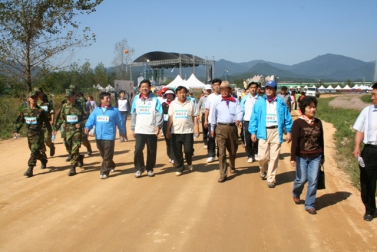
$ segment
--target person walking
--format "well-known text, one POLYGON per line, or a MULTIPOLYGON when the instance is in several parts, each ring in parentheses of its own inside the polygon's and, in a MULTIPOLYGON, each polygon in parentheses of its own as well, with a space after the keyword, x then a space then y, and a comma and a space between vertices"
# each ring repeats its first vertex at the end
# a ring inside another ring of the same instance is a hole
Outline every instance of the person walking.
MULTIPOLYGON (((119 91, 119 98, 117 101, 116 106, 120 112, 122 116, 126 130, 124 138, 123 136, 120 136, 120 142, 126 142, 128 141, 126 125, 128 113, 130 109, 130 105, 129 101, 126 97, 125 95, 126 95, 124 90, 120 90, 122 91, 119 91)), ((120 132, 118 133, 121 135, 120 132)))
POLYGON ((154 177, 153 169, 156 162, 157 138, 163 123, 163 113, 161 104, 155 96, 151 92, 151 84, 149 80, 144 80, 140 82, 139 87, 140 94, 136 95, 134 98, 131 110, 132 117, 131 128, 136 141, 135 145, 134 160, 134 165, 136 170, 135 177, 139 179, 146 168, 149 177, 154 177), (146 144, 147 146, 147 157, 146 164, 145 166, 143 151, 146 144))
POLYGON ((202 129, 203 137, 204 149, 208 148, 208 127, 206 127, 204 126, 205 120, 205 115, 206 107, 205 105, 208 97, 212 92, 212 90, 211 85, 207 84, 206 84, 204 88, 204 95, 200 97, 198 104, 198 110, 201 114, 200 118, 201 118, 202 129))
POLYGON ((82 105, 76 102, 76 95, 75 91, 71 89, 66 89, 66 95, 68 102, 64 104, 61 110, 60 115, 60 120, 54 125, 54 129, 53 134, 56 135, 56 133, 64 122, 65 127, 66 139, 65 139, 69 153, 71 163, 71 167, 69 173, 68 171, 68 176, 74 176, 76 173, 76 166, 82 167, 84 165, 83 160, 85 155, 80 155, 79 150, 81 146, 83 130, 86 120, 84 119, 85 113, 84 113, 82 105))
POLYGON ((281 94, 278 94, 279 97, 282 98, 286 105, 287 105, 289 112, 291 112, 291 97, 289 93, 287 92, 288 88, 285 86, 284 85, 281 89, 281 94))
POLYGON ((94 100, 92 95, 88 95, 90 96, 87 96, 86 107, 86 109, 89 115, 91 114, 93 110, 97 107, 96 102, 94 100))
POLYGON ((188 166, 188 170, 193 171, 192 159, 194 148, 193 150, 193 146, 194 132, 197 138, 199 136, 198 113, 197 107, 192 100, 187 100, 186 97, 188 92, 187 88, 182 86, 177 86, 176 91, 177 99, 171 102, 168 113, 169 117, 167 126, 166 137, 171 140, 172 148, 174 155, 174 166, 176 170, 175 176, 180 176, 185 169, 184 164, 184 160, 182 150, 182 146, 185 154, 185 159, 188 166))
POLYGON ((287 134, 286 137, 287 144, 291 141, 291 136, 292 118, 286 105, 282 99, 276 96, 277 84, 275 81, 271 80, 266 82, 265 91, 266 94, 257 101, 254 105, 249 125, 249 131, 253 142, 258 141, 258 154, 260 170, 260 175, 263 180, 267 178, 267 184, 269 188, 274 188, 276 183, 276 175, 280 151, 283 140, 283 135, 284 129, 287 134))
MULTIPOLYGON (((34 91, 36 91, 38 95, 38 99, 37 104, 40 108, 44 109, 49 120, 50 127, 52 124, 53 126, 55 112, 53 106, 53 102, 47 98, 47 95, 42 91, 44 90, 40 87, 36 87, 35 86, 34 91)), ((53 142, 52 141, 51 136, 51 132, 49 133, 47 129, 47 125, 43 125, 42 129, 44 137, 44 144, 49 147, 50 151, 50 155, 51 157, 55 155, 55 147, 53 142)))
POLYGON ((321 120, 314 117, 317 110, 317 99, 314 97, 306 97, 299 101, 300 110, 303 112, 293 124, 291 133, 292 137, 291 154, 291 165, 296 168, 295 178, 292 193, 294 202, 299 205, 301 196, 305 183, 308 182, 308 187, 305 202, 305 210, 310 214, 316 214, 315 203, 319 173, 320 168, 325 159, 324 152, 324 134, 321 120))
POLYGON ((162 129, 166 145, 166 149, 167 155, 169 159, 168 162, 174 164, 174 155, 171 142, 171 138, 167 138, 166 132, 167 134, 169 116, 168 113, 171 102, 175 99, 175 95, 174 91, 169 89, 170 90, 165 90, 163 96, 164 102, 162 103, 163 115, 163 125, 162 129))
POLYGON ((214 138, 216 132, 216 138, 219 149, 219 165, 220 177, 217 182, 221 183, 227 181, 228 171, 228 166, 226 160, 226 152, 228 149, 229 157, 229 170, 230 174, 235 174, 235 162, 238 145, 237 141, 238 137, 238 131, 237 127, 242 128, 242 118, 243 114, 238 99, 231 96, 231 88, 228 81, 222 81, 220 88, 221 95, 215 100, 211 109, 211 124, 210 133, 212 138, 214 138))
POLYGON ((36 91, 33 91, 28 94, 28 100, 29 104, 27 107, 23 107, 18 117, 15 122, 14 129, 13 137, 17 138, 19 136, 18 133, 23 125, 26 124, 27 130, 28 145, 31 153, 28 162, 28 168, 24 175, 28 177, 33 177, 33 169, 36 164, 37 160, 40 160, 42 169, 46 168, 47 162, 47 157, 46 157, 43 139, 44 137, 44 133, 43 126, 47 130, 48 134, 47 136, 51 139, 52 130, 47 112, 43 109, 37 105, 38 95, 36 91))
POLYGON ((110 171, 114 171, 115 167, 115 164, 113 160, 115 143, 116 131, 117 126, 121 137, 124 137, 126 130, 125 131, 124 119, 118 109, 112 106, 111 105, 111 94, 106 92, 102 92, 99 96, 101 107, 97 107, 90 115, 85 125, 85 134, 88 134, 90 129, 92 129, 95 125, 96 137, 96 144, 101 156, 103 160, 101 165, 100 174, 100 178, 104 179, 108 178, 110 171))
MULTIPOLYGON (((212 117, 211 113, 212 106, 214 102, 220 94, 220 89, 221 79, 216 78, 212 80, 212 87, 213 91, 208 97, 206 101, 205 108, 206 108, 205 113, 205 118, 204 127, 208 128, 210 132, 211 128, 211 123, 212 117)), ((209 134, 208 143, 208 157, 207 162, 210 163, 214 161, 216 154, 216 146, 215 135, 211 136, 211 134, 209 134)), ((215 128, 214 131, 215 133, 215 128)))
POLYGON ((372 104, 364 108, 359 115, 353 126, 356 131, 354 149, 352 154, 359 162, 361 192, 361 198, 365 208, 365 213, 363 217, 364 221, 372 221, 373 218, 376 211, 376 200, 375 195, 376 191, 377 171, 377 82, 372 84, 372 104), (362 152, 360 150, 360 145, 362 141, 364 145, 362 152))
POLYGON ((242 98, 241 103, 240 103, 243 113, 243 131, 242 129, 243 134, 241 134, 245 148, 246 153, 247 157, 247 162, 251 163, 258 159, 258 141, 255 142, 255 143, 251 141, 251 135, 249 131, 248 132, 250 117, 251 119, 252 112, 254 105, 259 98, 257 91, 259 84, 255 82, 251 82, 248 86, 247 91, 248 89, 248 94, 242 98))

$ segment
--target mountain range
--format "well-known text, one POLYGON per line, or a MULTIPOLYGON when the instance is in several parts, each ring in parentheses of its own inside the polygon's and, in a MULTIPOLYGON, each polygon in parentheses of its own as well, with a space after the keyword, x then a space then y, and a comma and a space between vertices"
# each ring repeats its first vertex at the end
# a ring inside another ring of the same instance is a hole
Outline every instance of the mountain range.
MULTIPOLYGON (((324 54, 316 57, 310 60, 292 65, 287 65, 261 60, 253 60, 248 62, 236 63, 223 59, 221 59, 215 62, 215 77, 224 78, 226 74, 230 81, 252 77, 255 75, 275 75, 279 77, 279 81, 313 81, 317 82, 318 80, 327 81, 347 81, 348 79, 352 81, 373 81, 377 70, 376 61, 370 62, 366 62, 345 56, 332 54, 324 54)), ((198 79, 205 81, 205 66, 200 66, 195 68, 195 74, 198 79)), ((179 69, 165 70, 165 76, 172 80, 179 73, 179 69)), ((191 68, 183 68, 181 77, 187 79, 194 70, 191 68)))

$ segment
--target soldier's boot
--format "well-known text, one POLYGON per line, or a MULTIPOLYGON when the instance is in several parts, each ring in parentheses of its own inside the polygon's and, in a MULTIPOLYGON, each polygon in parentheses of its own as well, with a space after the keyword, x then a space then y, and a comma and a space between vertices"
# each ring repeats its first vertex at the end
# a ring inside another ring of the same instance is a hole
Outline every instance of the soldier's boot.
POLYGON ((33 166, 29 166, 27 170, 24 174, 24 176, 31 177, 33 176, 33 166))
POLYGON ((47 163, 49 161, 46 159, 42 159, 41 162, 41 169, 45 169, 47 167, 47 163))
POLYGON ((71 155, 69 155, 66 159, 65 161, 68 162, 71 160, 71 155))
POLYGON ((92 149, 90 143, 89 144, 87 148, 87 154, 88 156, 92 155, 92 149))
POLYGON ((55 148, 54 143, 51 143, 50 151, 50 155, 51 157, 54 156, 55 152, 55 148))
POLYGON ((72 165, 69 172, 68 171, 68 176, 72 176, 76 175, 76 166, 74 165, 72 165))
POLYGON ((84 164, 84 160, 83 162, 84 156, 85 155, 79 155, 79 158, 77 163, 78 165, 78 167, 82 167, 84 164))

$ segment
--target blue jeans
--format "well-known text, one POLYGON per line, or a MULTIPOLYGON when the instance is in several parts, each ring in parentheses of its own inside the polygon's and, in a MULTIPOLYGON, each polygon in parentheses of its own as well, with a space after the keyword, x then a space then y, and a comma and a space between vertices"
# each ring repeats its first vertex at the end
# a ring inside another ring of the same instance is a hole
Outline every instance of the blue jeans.
MULTIPOLYGON (((125 133, 127 139, 127 133, 126 124, 127 120, 128 112, 121 112, 122 120, 124 121, 125 129, 125 133)), ((120 130, 119 133, 120 135, 120 130)))
POLYGON ((322 156, 323 155, 318 156, 313 158, 303 158, 296 155, 296 177, 294 181, 294 186, 292 192, 295 197, 299 198, 303 190, 305 184, 308 180, 308 186, 307 193, 305 201, 305 209, 307 210, 311 208, 314 208, 317 189, 317 185, 322 156))

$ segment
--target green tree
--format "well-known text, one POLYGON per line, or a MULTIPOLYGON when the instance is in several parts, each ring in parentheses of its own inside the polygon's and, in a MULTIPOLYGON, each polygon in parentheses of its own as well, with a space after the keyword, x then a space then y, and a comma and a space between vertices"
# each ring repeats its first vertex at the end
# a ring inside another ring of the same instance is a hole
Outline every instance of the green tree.
POLYGON ((94 78, 95 84, 99 84, 105 87, 108 83, 108 77, 107 70, 102 62, 95 67, 94 72, 94 78))
POLYGON ((87 61, 82 65, 80 69, 81 79, 83 87, 90 88, 92 88, 94 84, 95 85, 93 69, 91 67, 89 62, 87 61))
POLYGON ((77 47, 89 46, 92 41, 95 41, 95 34, 89 34, 91 28, 85 27, 82 32, 74 32, 79 28, 78 23, 74 21, 74 17, 80 14, 89 14, 95 11, 95 7, 100 4, 103 0, 0 0, 0 62, 7 66, 8 76, 15 76, 31 90, 33 84, 41 78, 51 72, 61 68, 65 61, 57 57, 67 50, 72 50, 77 47))

